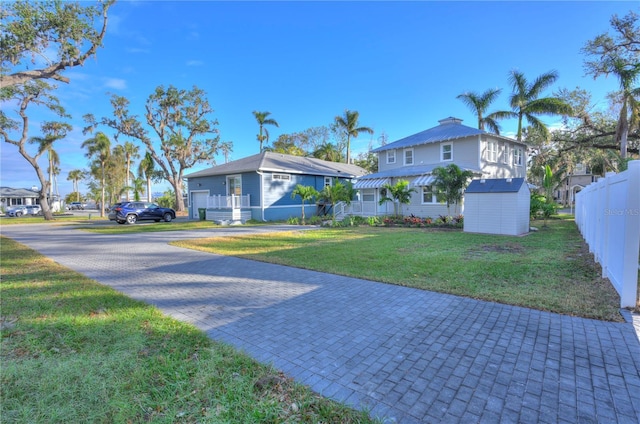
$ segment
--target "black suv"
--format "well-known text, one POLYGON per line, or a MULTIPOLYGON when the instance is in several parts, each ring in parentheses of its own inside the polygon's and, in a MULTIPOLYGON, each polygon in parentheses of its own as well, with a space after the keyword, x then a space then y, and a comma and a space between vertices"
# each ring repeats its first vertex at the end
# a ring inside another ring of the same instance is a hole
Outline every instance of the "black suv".
POLYGON ((140 220, 153 220, 156 222, 163 220, 169 222, 176 218, 176 214, 174 210, 170 208, 161 207, 154 203, 144 202, 133 201, 129 202, 123 202, 114 204, 111 208, 108 214, 108 219, 122 224, 126 223, 133 224, 140 220))

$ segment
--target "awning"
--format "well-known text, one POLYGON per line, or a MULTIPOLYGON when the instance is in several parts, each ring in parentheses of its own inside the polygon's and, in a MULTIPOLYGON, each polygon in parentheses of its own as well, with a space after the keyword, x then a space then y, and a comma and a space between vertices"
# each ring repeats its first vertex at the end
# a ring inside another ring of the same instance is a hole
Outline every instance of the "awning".
POLYGON ((380 188, 385 184, 389 183, 389 178, 378 178, 366 179, 358 178, 353 186, 354 189, 365 189, 380 188))
POLYGON ((423 175, 418 177, 412 182, 412 186, 416 186, 418 187, 431 185, 434 181, 435 179, 433 175, 429 174, 427 175, 423 175))

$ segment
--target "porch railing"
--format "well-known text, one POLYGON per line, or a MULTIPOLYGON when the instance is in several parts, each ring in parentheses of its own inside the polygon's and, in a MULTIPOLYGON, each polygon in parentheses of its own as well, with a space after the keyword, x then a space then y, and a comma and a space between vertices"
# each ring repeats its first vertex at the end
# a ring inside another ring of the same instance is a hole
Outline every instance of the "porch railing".
POLYGON ((226 196, 220 195, 208 196, 207 201, 207 209, 233 209, 250 208, 250 194, 245 195, 236 195, 226 196))

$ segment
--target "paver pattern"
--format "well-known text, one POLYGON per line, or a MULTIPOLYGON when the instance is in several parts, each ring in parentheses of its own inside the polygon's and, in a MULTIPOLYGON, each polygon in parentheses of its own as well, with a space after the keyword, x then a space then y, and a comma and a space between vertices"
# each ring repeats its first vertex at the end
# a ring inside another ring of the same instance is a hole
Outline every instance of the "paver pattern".
POLYGON ((339 276, 199 252, 166 245, 169 240, 277 230, 281 227, 230 228, 225 230, 107 235, 99 235, 65 227, 23 226, 4 226, 2 233, 83 274, 139 300, 154 304, 167 314, 198 326, 213 338, 240 348, 261 362, 269 363, 321 394, 371 412, 386 422, 411 423, 461 422, 468 423, 640 423, 640 344, 631 323, 608 323, 339 276))

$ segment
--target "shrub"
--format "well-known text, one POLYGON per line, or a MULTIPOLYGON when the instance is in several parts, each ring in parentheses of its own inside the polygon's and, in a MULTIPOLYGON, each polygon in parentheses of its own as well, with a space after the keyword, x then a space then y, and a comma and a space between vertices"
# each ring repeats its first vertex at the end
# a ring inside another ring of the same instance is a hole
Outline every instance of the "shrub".
POLYGON ((300 225, 300 218, 296 217, 289 217, 287 220, 287 224, 292 225, 300 225))

